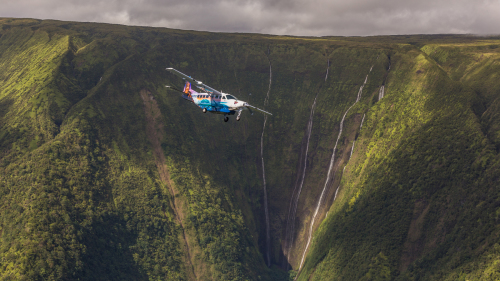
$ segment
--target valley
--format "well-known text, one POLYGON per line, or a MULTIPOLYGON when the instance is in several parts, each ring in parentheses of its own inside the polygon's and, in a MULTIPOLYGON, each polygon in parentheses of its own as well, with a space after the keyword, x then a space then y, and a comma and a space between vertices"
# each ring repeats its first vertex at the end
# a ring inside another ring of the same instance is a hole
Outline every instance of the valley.
POLYGON ((2 280, 437 280, 499 280, 498 258, 500 254, 500 106, 500 38, 465 35, 431 35, 352 37, 303 37, 199 32, 159 28, 45 20, 0 18, 0 275, 2 280), (231 118, 226 124, 219 115, 204 113, 164 85, 182 86, 183 81, 164 70, 170 66, 274 114, 268 117, 243 111, 241 122, 231 118))

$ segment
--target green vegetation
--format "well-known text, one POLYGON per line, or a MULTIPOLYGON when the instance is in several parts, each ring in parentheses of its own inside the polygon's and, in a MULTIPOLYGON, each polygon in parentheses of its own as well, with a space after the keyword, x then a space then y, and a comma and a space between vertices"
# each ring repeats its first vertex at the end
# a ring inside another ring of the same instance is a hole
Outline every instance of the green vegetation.
MULTIPOLYGON (((331 213, 316 233, 314 246, 301 274, 301 279, 315 268, 312 280, 462 280, 495 280, 500 277, 500 271, 484 260, 495 255, 498 233, 498 218, 493 214, 499 201, 497 169, 499 162, 498 153, 482 120, 495 98, 481 87, 476 87, 483 80, 487 83, 493 73, 484 74, 479 71, 476 77, 464 70, 464 78, 457 78, 456 73, 449 70, 417 50, 402 54, 391 56, 397 63, 391 67, 386 86, 386 97, 370 108, 358 139, 356 151, 346 168, 342 181, 339 197, 330 209, 331 213), (476 111, 478 99, 482 99, 483 112, 476 111), (391 277, 385 277, 388 271, 391 277)), ((423 50, 433 50, 424 45, 423 50)))
POLYGON ((500 88, 500 42, 499 38, 449 35, 305 38, 251 34, 226 34, 101 24, 0 18, 0 280, 292 280, 297 276, 301 280, 499 280, 499 255, 500 88), (263 109, 272 66, 272 82, 267 109, 274 114, 267 122, 263 140, 271 229, 271 269, 264 262, 266 248, 260 149, 263 115, 243 113, 242 120, 223 123, 220 115, 205 114, 163 86, 183 83, 164 69, 173 67, 263 109), (282 248, 289 202, 299 169, 311 105, 317 95, 304 184, 297 211, 295 241, 290 260, 285 259, 282 248), (298 272, 312 216, 323 185, 343 114, 354 102, 367 74, 368 78, 360 100, 348 113, 336 152, 334 171, 303 268, 298 272), (385 98, 378 100, 379 86, 385 85, 385 98), (356 139, 354 152, 350 158, 352 143, 356 139), (329 60, 328 79, 324 80, 329 60), (332 201, 338 185, 338 197, 332 201))

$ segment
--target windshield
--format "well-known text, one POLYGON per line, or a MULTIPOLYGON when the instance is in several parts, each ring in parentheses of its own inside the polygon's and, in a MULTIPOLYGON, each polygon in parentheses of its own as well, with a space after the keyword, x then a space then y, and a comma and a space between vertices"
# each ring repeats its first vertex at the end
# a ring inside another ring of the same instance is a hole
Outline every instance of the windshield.
POLYGON ((236 99, 234 96, 230 95, 226 95, 227 99, 236 99))

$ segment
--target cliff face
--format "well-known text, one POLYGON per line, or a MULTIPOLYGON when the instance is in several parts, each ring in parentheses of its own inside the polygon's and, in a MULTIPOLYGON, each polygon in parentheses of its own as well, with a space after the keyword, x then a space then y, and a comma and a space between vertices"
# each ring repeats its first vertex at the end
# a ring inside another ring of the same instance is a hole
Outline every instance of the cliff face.
POLYGON ((498 274, 499 166, 499 43, 498 39, 452 36, 345 38, 298 38, 251 34, 225 34, 97 24, 0 18, 0 272, 3 279, 58 279, 285 280, 298 273, 299 280, 418 279, 497 278, 498 274), (273 113, 265 122, 261 114, 244 112, 241 121, 223 122, 221 116, 203 113, 164 85, 181 86, 183 82, 164 70, 171 66, 205 83, 273 113))

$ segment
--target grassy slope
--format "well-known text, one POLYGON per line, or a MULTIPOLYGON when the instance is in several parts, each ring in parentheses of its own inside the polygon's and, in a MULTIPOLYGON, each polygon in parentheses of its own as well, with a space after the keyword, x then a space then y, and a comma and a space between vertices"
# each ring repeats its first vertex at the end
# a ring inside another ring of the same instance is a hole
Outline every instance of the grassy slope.
MULTIPOLYGON (((374 65, 360 103, 352 108, 345 122, 335 169, 340 170, 346 162, 363 113, 367 116, 342 181, 340 195, 316 236, 300 278, 314 272, 314 278, 337 276, 341 279, 359 278, 376 271, 398 276, 452 277, 465 267, 476 268, 471 274, 479 274, 482 267, 494 270, 495 247, 488 247, 495 238, 495 216, 476 219, 495 209, 497 200, 493 192, 498 148, 497 85, 494 80, 495 56, 480 61, 472 71, 442 62, 428 50, 445 49, 453 42, 475 42, 476 38, 454 36, 310 39, 254 35, 236 35, 110 25, 3 19, 0 40, 0 112, 1 174, 2 210, 0 266, 2 278, 161 279, 285 279, 283 272, 266 270, 264 263, 265 246, 260 145, 263 117, 245 115, 240 122, 221 123, 220 116, 206 115, 164 88, 165 84, 178 85, 182 82, 163 70, 168 65, 262 108, 269 83, 269 61, 273 72, 268 110, 272 111, 264 136, 264 151, 271 217, 272 263, 283 264, 281 245, 291 191, 298 171, 299 158, 312 101, 318 95, 303 193, 299 202, 296 243, 290 263, 296 270, 305 244, 309 220, 323 185, 342 114, 352 103, 370 67, 374 65), (378 103, 376 96, 388 73, 386 97, 378 103), (478 229, 473 242, 461 227, 478 229), (328 81, 324 82, 327 60, 331 62, 328 81), (467 238, 470 246, 455 250, 467 238), (457 213, 467 203, 471 212, 457 213), (427 265, 440 260, 441 264, 433 269, 427 265)), ((497 50, 490 45, 468 48, 471 57, 477 56, 478 49, 497 50)), ((461 62, 459 45, 446 57, 461 62)), ((321 218, 332 201, 330 192, 321 218)), ((336 175, 333 187, 342 179, 336 175)))

